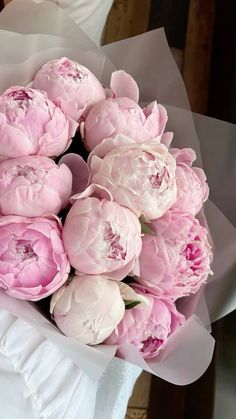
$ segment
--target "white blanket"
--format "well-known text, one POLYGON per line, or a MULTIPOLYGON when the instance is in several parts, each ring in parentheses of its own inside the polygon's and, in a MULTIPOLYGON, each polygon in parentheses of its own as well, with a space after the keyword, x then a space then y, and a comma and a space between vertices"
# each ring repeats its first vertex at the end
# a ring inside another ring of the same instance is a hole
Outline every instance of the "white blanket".
MULTIPOLYGON (((102 34, 106 19, 112 4, 114 0, 50 0, 65 10, 75 22, 79 24, 82 30, 99 46, 102 34)), ((37 2, 42 0, 33 0, 37 2)))
POLYGON ((46 339, 37 331, 20 319, 2 310, 0 310, 0 419, 113 419, 123 419, 125 414, 128 399, 131 393, 135 381, 140 371, 137 367, 117 359, 113 360, 101 378, 98 384, 94 382, 84 374, 82 370, 77 367, 59 351, 59 349, 46 339))

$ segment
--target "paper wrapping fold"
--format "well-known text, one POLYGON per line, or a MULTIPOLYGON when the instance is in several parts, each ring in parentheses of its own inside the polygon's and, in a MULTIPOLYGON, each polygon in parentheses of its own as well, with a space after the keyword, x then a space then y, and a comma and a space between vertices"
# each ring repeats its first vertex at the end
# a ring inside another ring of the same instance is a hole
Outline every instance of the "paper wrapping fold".
MULTIPOLYGON (((236 308, 236 283, 235 279, 236 231, 229 219, 236 225, 236 212, 230 199, 236 179, 236 170, 234 166, 231 139, 236 135, 236 129, 233 125, 191 113, 187 96, 181 76, 169 50, 163 30, 159 29, 137 37, 106 46, 101 49, 95 46, 69 17, 55 5, 47 2, 36 4, 28 0, 14 0, 0 15, 0 76, 0 92, 11 85, 30 83, 37 69, 44 63, 53 58, 66 56, 88 66, 104 84, 109 85, 111 72, 116 68, 122 68, 132 74, 139 84, 141 101, 147 103, 156 99, 167 106, 169 115, 168 129, 174 131, 174 146, 191 147, 197 152, 198 162, 206 170, 211 191, 211 198, 214 203, 210 202, 206 205, 205 212, 208 224, 214 241, 215 251, 213 267, 215 274, 208 285, 196 295, 183 300, 182 307, 189 318, 184 325, 171 336, 164 351, 155 359, 146 363, 135 348, 130 345, 125 345, 119 349, 119 355, 170 382, 181 385, 187 384, 199 378, 209 365, 214 347, 214 340, 209 332, 210 323, 236 308), (221 192, 221 185, 228 190, 221 192)), ((92 348, 81 344, 64 336, 38 312, 34 305, 26 302, 14 300, 7 296, 1 291, 0 296, 0 307, 22 318, 36 328, 45 336, 53 342, 90 376, 96 381, 116 352, 116 347, 101 345, 92 348)))

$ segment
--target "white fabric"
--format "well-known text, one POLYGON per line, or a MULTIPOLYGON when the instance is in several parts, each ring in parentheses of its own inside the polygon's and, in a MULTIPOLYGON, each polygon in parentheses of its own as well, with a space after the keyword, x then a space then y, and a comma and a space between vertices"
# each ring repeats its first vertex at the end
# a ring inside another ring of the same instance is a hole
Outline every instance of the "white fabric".
POLYGON ((23 321, 4 311, 0 310, 0 402, 1 406, 0 413, 1 419, 110 419, 124 419, 128 400, 132 392, 133 386, 141 370, 133 365, 118 359, 113 360, 101 378, 98 384, 94 382, 60 352, 56 346, 46 339, 36 330, 23 321))
MULTIPOLYGON (((0 311, 0 419, 109 419, 124 419, 127 403, 135 382, 142 369, 118 359, 113 360, 101 378, 99 383, 95 383, 58 350, 51 342, 46 339, 37 331, 20 319, 4 311, 0 311)), ((84 31, 95 43, 99 44, 107 15, 113 0, 50 0, 63 8, 78 23, 84 31)))
POLYGON ((135 365, 121 360, 117 358, 114 358, 100 379, 98 385, 96 400, 96 406, 94 415, 94 419, 124 419, 126 412, 128 399, 131 395, 136 380, 141 373, 141 369, 135 365))
POLYGON ((103 29, 106 21, 107 15, 111 7, 113 0, 50 0, 65 10, 76 23, 80 25, 81 28, 98 46, 100 43, 103 29))
POLYGON ((1 372, 0 387, 0 401, 1 405, 0 414, 1 419, 55 419, 76 419, 93 419, 97 385, 82 372, 79 368, 75 367, 71 360, 63 355, 56 346, 46 339, 37 331, 23 321, 4 311, 0 311, 0 368, 1 372))

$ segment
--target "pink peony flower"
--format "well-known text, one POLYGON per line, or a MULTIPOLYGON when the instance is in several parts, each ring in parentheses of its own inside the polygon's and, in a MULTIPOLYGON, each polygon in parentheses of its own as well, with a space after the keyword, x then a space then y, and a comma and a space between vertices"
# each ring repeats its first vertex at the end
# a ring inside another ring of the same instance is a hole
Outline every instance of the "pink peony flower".
POLYGON ((157 235, 145 235, 142 240, 142 251, 139 258, 140 270, 140 277, 136 280, 141 284, 150 288, 158 294, 168 295, 170 298, 175 299, 197 292, 201 285, 205 283, 211 271, 210 266, 212 259, 212 254, 211 247, 208 241, 206 229, 200 225, 199 221, 190 214, 174 209, 167 212, 162 218, 152 221, 150 227, 157 235))
POLYGON ((156 357, 160 351, 165 347, 168 337, 183 323, 185 319, 183 315, 177 311, 174 303, 170 300, 162 299, 144 288, 137 285, 132 285, 135 292, 144 296, 149 300, 149 305, 138 305, 133 308, 126 310, 124 317, 109 337, 106 339, 104 343, 109 344, 121 345, 126 343, 130 343, 136 346, 139 350, 144 359, 148 359, 156 357))
POLYGON ((13 157, 19 157, 27 155, 35 155, 56 156, 63 153, 68 147, 76 131, 78 124, 65 116, 61 109, 48 99, 46 93, 29 88, 21 87, 10 87, 0 98, 0 159, 7 159, 13 157))
POLYGON ((0 286, 10 296, 16 298, 26 300, 36 301, 46 297, 54 292, 64 284, 67 279, 70 269, 70 265, 62 243, 61 234, 61 227, 56 217, 50 218, 37 217, 35 218, 28 218, 16 216, 0 216, 0 235, 1 239, 0 248, 0 286))
POLYGON ((89 161, 91 172, 91 180, 95 183, 107 188, 111 193, 115 201, 133 211, 138 217, 142 214, 150 220, 160 217, 172 206, 176 199, 176 189, 175 170, 176 168, 175 161, 164 145, 154 141, 142 144, 138 144, 130 138, 120 135, 113 139, 106 139, 95 148, 91 154, 89 161))
POLYGON ((65 113, 76 121, 95 103, 106 98, 105 92, 101 84, 92 72, 85 67, 65 57, 64 58, 52 60, 44 65, 38 72, 35 77, 33 84, 34 88, 40 89, 46 91, 49 98, 61 108, 65 113))
POLYGON ((186 148, 181 150, 177 149, 170 149, 171 154, 175 157, 176 161, 177 200, 174 205, 174 207, 186 212, 196 215, 201 209, 203 204, 208 198, 209 192, 209 188, 206 182, 206 177, 204 171, 200 168, 196 167, 192 167, 192 163, 196 160, 196 156, 195 151, 191 149, 186 148))
POLYGON ((71 282, 58 290, 52 297, 50 310, 57 325, 62 331, 66 335, 72 338, 78 339, 79 342, 86 344, 95 345, 100 343, 106 339, 111 333, 124 316, 125 308, 124 303, 120 294, 118 283, 110 280, 102 276, 94 275, 88 275, 84 276, 75 276, 71 278, 71 282))
POLYGON ((72 266, 79 272, 85 274, 103 274, 111 279, 121 280, 132 270, 141 250, 141 227, 138 218, 128 209, 123 207, 116 203, 94 197, 89 197, 77 200, 69 212, 66 218, 63 230, 63 239, 65 248, 72 266))
POLYGON ((85 120, 84 124, 81 124, 81 133, 85 140, 87 147, 91 150, 104 139, 114 137, 118 134, 127 135, 139 143, 143 143, 155 139, 160 141, 167 121, 167 113, 164 107, 154 102, 148 105, 146 108, 142 109, 136 102, 129 98, 125 97, 117 97, 115 98, 109 98, 94 105, 89 112, 85 120))
POLYGON ((72 189, 72 175, 68 167, 64 164, 59 166, 52 160, 46 157, 40 156, 27 156, 6 160, 0 163, 0 212, 4 215, 19 215, 31 217, 40 216, 48 213, 52 213, 56 214, 68 204, 72 189))

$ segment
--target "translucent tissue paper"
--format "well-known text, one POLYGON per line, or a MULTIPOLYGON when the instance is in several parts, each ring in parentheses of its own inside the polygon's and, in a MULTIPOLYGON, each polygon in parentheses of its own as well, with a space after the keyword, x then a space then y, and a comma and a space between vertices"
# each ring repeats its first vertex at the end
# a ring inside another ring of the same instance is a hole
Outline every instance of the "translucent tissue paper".
MULTIPOLYGON (((199 163, 206 172, 211 192, 211 201, 205 207, 205 216, 214 245, 213 276, 208 284, 199 293, 180 302, 183 311, 189 320, 170 337, 165 348, 157 358, 145 362, 136 349, 130 345, 125 345, 117 351, 117 355, 170 382, 181 385, 191 383, 201 376, 211 362, 214 346, 214 340, 210 334, 210 323, 235 309, 236 305, 236 268, 235 264, 236 246, 236 209, 233 200, 233 192, 236 179, 236 166, 234 160, 236 146, 234 142, 236 128, 231 124, 191 113, 185 88, 180 74, 169 49, 163 29, 159 29, 136 37, 98 48, 62 10, 50 2, 35 3, 29 0, 15 0, 8 5, 0 15, 0 93, 11 85, 26 85, 30 83, 40 66, 51 59, 66 56, 90 68, 105 85, 109 85, 111 72, 117 69, 123 69, 131 74, 139 84, 141 103, 150 102, 156 99, 167 106, 169 118, 167 129, 174 132, 174 146, 195 148, 199 163)), ((91 377, 97 380, 116 353, 117 347, 100 345, 94 347, 86 346, 66 337, 44 317, 39 312, 35 305, 27 302, 12 299, 0 291, 0 307, 23 319, 29 323, 55 344, 91 377)))

